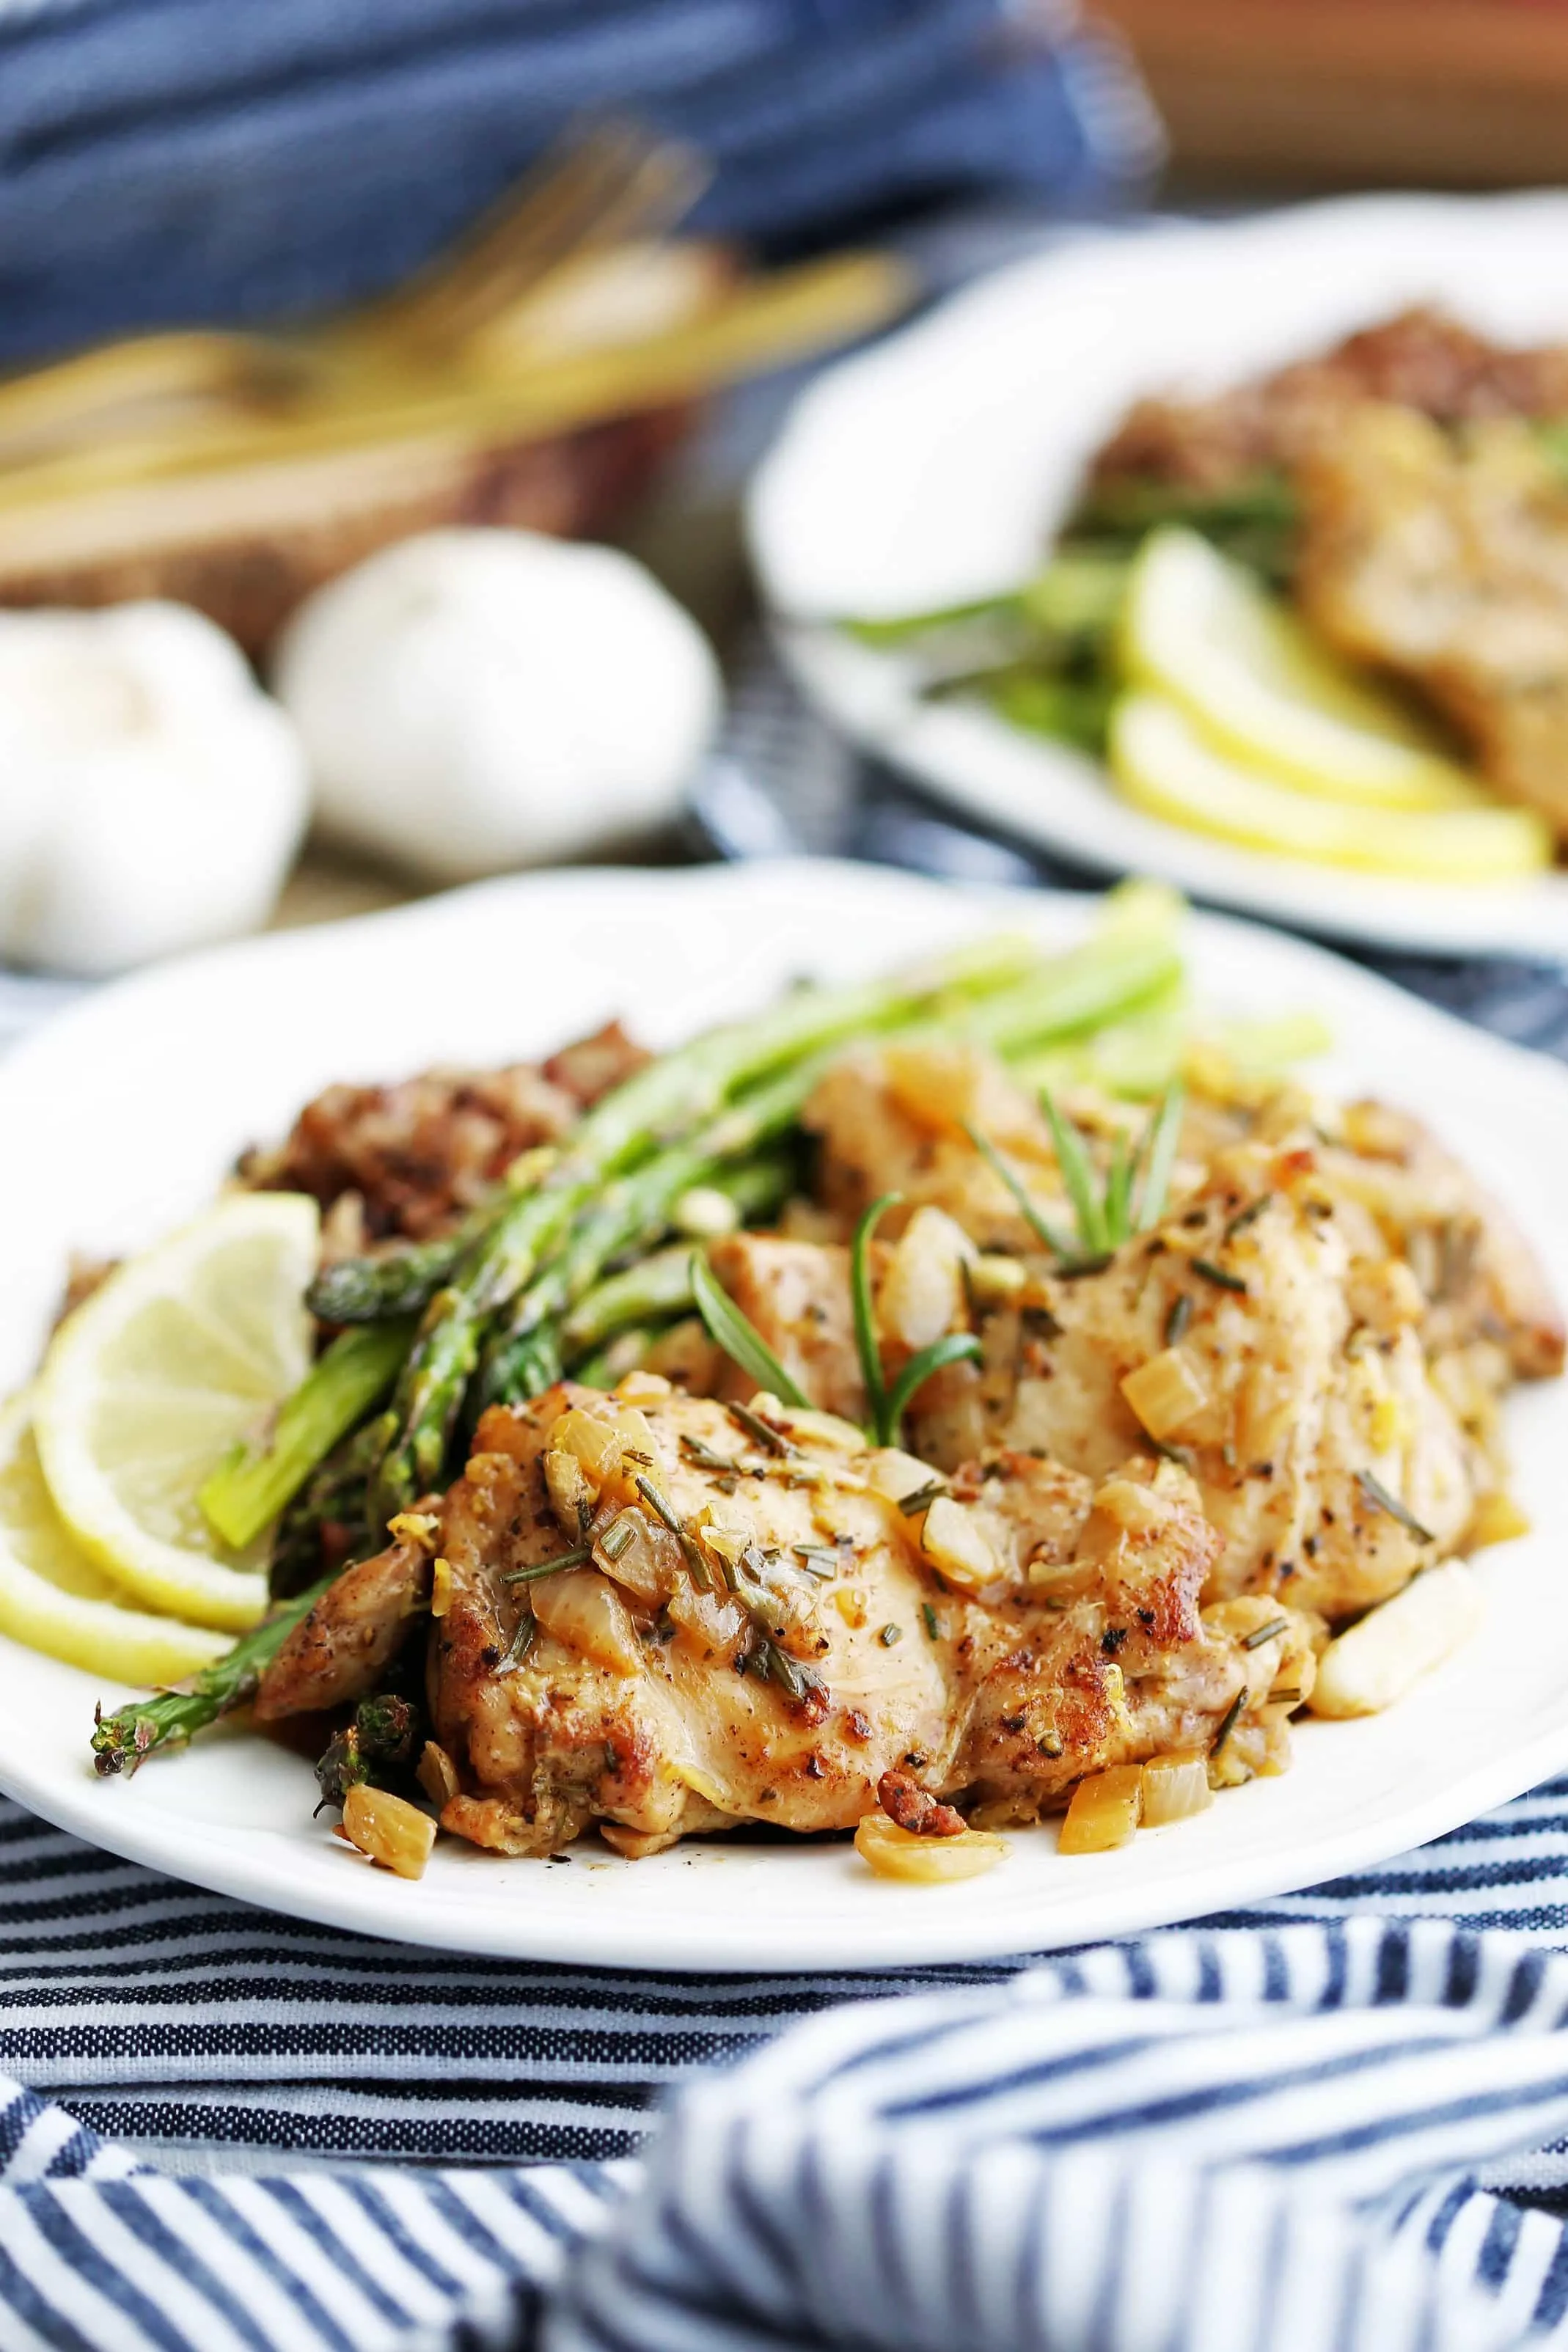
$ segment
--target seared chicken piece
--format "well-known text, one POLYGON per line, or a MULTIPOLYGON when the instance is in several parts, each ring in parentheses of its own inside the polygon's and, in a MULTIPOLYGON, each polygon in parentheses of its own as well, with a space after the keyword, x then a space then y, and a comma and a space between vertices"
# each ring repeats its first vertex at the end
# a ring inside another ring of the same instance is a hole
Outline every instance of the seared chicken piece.
POLYGON ((847 1423, 759 1400, 762 1418, 636 1378, 613 1397, 563 1384, 524 1408, 487 1412, 466 1475, 447 1497, 441 1538, 452 1589, 431 1641, 430 1702, 437 1736, 463 1784, 442 1811, 443 1826, 503 1853, 552 1852, 596 1819, 621 1853, 647 1853, 686 1833, 761 1820, 805 1832, 847 1829, 876 1806, 879 1780, 897 1769, 932 1795, 978 1803, 990 1820, 1036 1818, 1086 1772, 1177 1744, 1205 1748, 1243 1692, 1219 1770, 1239 1773, 1277 1764, 1284 1710, 1267 1699, 1289 1652, 1289 1688, 1310 1684, 1309 1631, 1291 1612, 1264 1607, 1267 1639, 1247 1648, 1256 1624, 1204 1623, 1196 1603, 1217 1544, 1181 1473, 1141 1462, 1098 1487, 1029 1457, 1005 1455, 909 1509, 929 1474, 907 1455, 873 1452, 847 1423))
MULTIPOLYGON (((1498 1398, 1513 1375, 1552 1372, 1562 1366, 1562 1320, 1529 1247, 1467 1173, 1417 1122, 1373 1105, 1353 1106, 1332 1145, 1302 1122, 1306 1098, 1288 1088, 1243 1118, 1197 1109, 1184 1127, 1183 1155, 1201 1150, 1209 1171, 1155 1234, 1127 1244, 1102 1271, 1065 1278, 1039 1251, 1020 1255, 1016 1297, 979 1314, 959 1300, 946 1328, 979 1329, 983 1362, 949 1368, 920 1392, 910 1418, 910 1444, 946 1470, 1001 1447, 1034 1449, 1097 1479, 1150 1439, 1175 1449, 1197 1474, 1205 1509, 1226 1538, 1210 1597, 1279 1590, 1300 1607, 1339 1620, 1397 1591, 1415 1570, 1464 1542, 1480 1498, 1498 1490, 1503 1470, 1492 1449, 1498 1398)), ((908 1055, 895 1075, 860 1056, 854 1100, 830 1077, 811 1108, 825 1141, 824 1183, 851 1206, 867 1193, 927 1184, 957 1216, 975 1215, 988 1239, 996 1230, 978 1179, 993 1171, 940 1135, 957 1081, 945 1065, 930 1102, 916 1097, 908 1055)), ((843 1332, 847 1312, 841 1257, 819 1252, 815 1286, 796 1244, 787 1319, 762 1277, 749 1284, 754 1320, 775 1345, 801 1328, 843 1332)), ((726 1280, 746 1288, 748 1260, 771 1245, 743 1235, 731 1243, 726 1280)), ((818 1375, 850 1389, 859 1377, 848 1339, 818 1375)), ((1033 1192, 1035 1175, 1018 1142, 1008 1158, 1033 1192)))
POLYGON ((1460 446, 1411 410, 1371 407, 1352 414, 1302 472, 1305 526, 1298 588, 1304 612, 1330 640, 1355 658, 1380 665, 1419 685, 1472 748, 1481 771, 1505 796, 1540 810, 1562 838, 1568 838, 1568 488, 1560 467, 1525 425, 1500 422, 1475 427, 1460 446))
POLYGON ((1430 1356, 1485 1341, 1505 1351, 1509 1369, 1520 1379, 1552 1377, 1564 1370, 1565 1336, 1563 1314, 1532 1249, 1510 1219, 1462 1163, 1415 1117, 1377 1102, 1359 1102, 1344 1111, 1342 1140, 1319 1150, 1320 1172, 1346 1215, 1357 1203, 1376 1227, 1363 1254, 1372 1256, 1387 1247, 1405 1258, 1426 1300, 1420 1333, 1430 1356))
POLYGON ((1568 412, 1568 349, 1512 349, 1489 341, 1442 311, 1417 306, 1350 336, 1328 351, 1207 397, 1142 399, 1094 461, 1093 488, 1102 490, 1149 483, 1185 485, 1205 493, 1254 481, 1275 469, 1291 470, 1311 453, 1332 445, 1358 409, 1369 403, 1395 403, 1446 424, 1509 416, 1559 416, 1568 412))
POLYGON ((429 1602, 432 1573, 429 1552, 420 1540, 396 1540, 381 1553, 347 1568, 289 1634, 262 1676, 255 1704, 256 1715, 263 1721, 343 1706, 374 1692, 429 1602))

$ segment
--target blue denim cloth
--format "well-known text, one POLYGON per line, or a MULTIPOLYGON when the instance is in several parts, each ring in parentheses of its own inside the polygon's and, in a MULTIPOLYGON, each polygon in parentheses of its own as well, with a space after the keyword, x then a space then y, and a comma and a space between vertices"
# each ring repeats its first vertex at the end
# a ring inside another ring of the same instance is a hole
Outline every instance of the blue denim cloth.
POLYGON ((696 140, 717 168, 697 217, 701 226, 778 243, 892 204, 957 189, 1017 192, 1068 209, 1103 204, 1155 161, 1159 137, 1134 76, 1118 51, 1078 27, 1057 0, 270 0, 255 8, 223 0, 0 0, 0 357, 21 358, 147 324, 282 317, 340 302, 396 282, 493 200, 568 122, 604 112, 632 113, 696 140))

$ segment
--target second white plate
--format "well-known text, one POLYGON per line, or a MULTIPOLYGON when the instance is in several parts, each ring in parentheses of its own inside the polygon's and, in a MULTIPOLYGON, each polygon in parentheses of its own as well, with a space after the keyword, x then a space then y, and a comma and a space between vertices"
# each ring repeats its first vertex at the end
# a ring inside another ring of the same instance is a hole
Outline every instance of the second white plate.
POLYGON ((1089 458, 1134 396, 1152 391, 1209 390, 1320 348, 1411 302, 1435 301, 1505 341, 1568 340, 1568 194, 1487 198, 1366 197, 1306 206, 1244 222, 1096 235, 998 273, 887 342, 829 371, 802 395, 753 483, 747 515, 752 556, 785 660, 812 702, 841 730, 971 815, 1098 871, 1157 873, 1194 896, 1322 933, 1431 951, 1568 956, 1568 874, 1526 883, 1459 888, 1340 872, 1235 847, 1140 814, 1115 794, 1096 761, 1016 730, 979 707, 920 701, 904 664, 824 625, 844 615, 892 617, 1004 591, 1036 569, 1089 458))

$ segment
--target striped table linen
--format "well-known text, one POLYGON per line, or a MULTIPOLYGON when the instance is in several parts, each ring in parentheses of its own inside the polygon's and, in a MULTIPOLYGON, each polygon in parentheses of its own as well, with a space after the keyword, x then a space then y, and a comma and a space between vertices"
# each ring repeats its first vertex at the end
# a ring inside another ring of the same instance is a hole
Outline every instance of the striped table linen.
POLYGON ((0 2066, 16 2082, 0 2110, 0 2347, 130 2352, 735 2352, 836 2345, 919 2352, 1469 2352, 1568 2339, 1568 1779, 1379 1870, 1202 1926, 1036 1962, 831 1978, 679 1978, 464 1960, 314 1928, 191 1890, 47 1829, 12 1806, 0 1812, 0 2066))

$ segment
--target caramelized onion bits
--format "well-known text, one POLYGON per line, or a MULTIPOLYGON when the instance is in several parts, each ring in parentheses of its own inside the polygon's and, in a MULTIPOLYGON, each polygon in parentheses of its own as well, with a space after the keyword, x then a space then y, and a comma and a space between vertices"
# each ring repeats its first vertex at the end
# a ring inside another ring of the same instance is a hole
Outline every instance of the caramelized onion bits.
POLYGON ((639 1601, 653 1608, 676 1590, 680 1580, 680 1558, 678 1545, 664 1528, 653 1526, 640 1510, 629 1507, 619 1512, 595 1538, 592 1557, 595 1566, 639 1601))
POLYGON ((921 1541, 924 1556, 950 1584, 967 1593, 994 1581, 1004 1568, 984 1526, 971 1509, 945 1495, 933 1499, 925 1512, 921 1541))
POLYGON ((963 1834, 967 1825, 962 1814, 919 1786, 909 1772, 895 1769, 885 1772, 878 1782, 878 1796, 883 1811, 900 1827, 917 1836, 948 1838, 963 1834))
POLYGON ((1206 1755, 1191 1751, 1178 1751, 1152 1759, 1142 1767, 1142 1824, 1146 1827, 1159 1827, 1188 1818, 1206 1809, 1214 1800, 1208 1779, 1206 1755))
POLYGON ((750 1622, 741 1603, 731 1595, 700 1589, 684 1582, 672 1592, 665 1604, 670 1620, 700 1652, 725 1656, 733 1655, 750 1622))
POLYGON ((626 1605, 605 1574, 586 1566, 542 1580, 531 1590, 532 1610, 540 1626, 555 1639, 595 1664, 617 1675, 639 1673, 643 1663, 640 1644, 626 1605))
POLYGON ((1166 1348, 1121 1380, 1121 1393, 1149 1436, 1163 1442, 1183 1433, 1206 1409, 1211 1400, 1189 1353, 1178 1345, 1166 1348))
POLYGON ((342 1827, 348 1842, 379 1865, 405 1879, 418 1879, 423 1874, 435 1841, 437 1825, 433 1818, 409 1801, 364 1782, 351 1787, 344 1795, 342 1827))
POLYGON ((914 1885, 943 1885, 970 1879, 994 1867, 1006 1853, 1005 1841, 997 1834, 966 1829, 957 1835, 936 1837, 910 1832, 879 1811, 864 1816, 854 1833, 856 1849, 876 1874, 914 1885))
POLYGON ((1081 1780, 1074 1791, 1059 1834, 1058 1851, 1070 1856, 1112 1850, 1131 1842, 1142 1816, 1143 1789, 1142 1768, 1136 1765, 1115 1766, 1081 1780))

